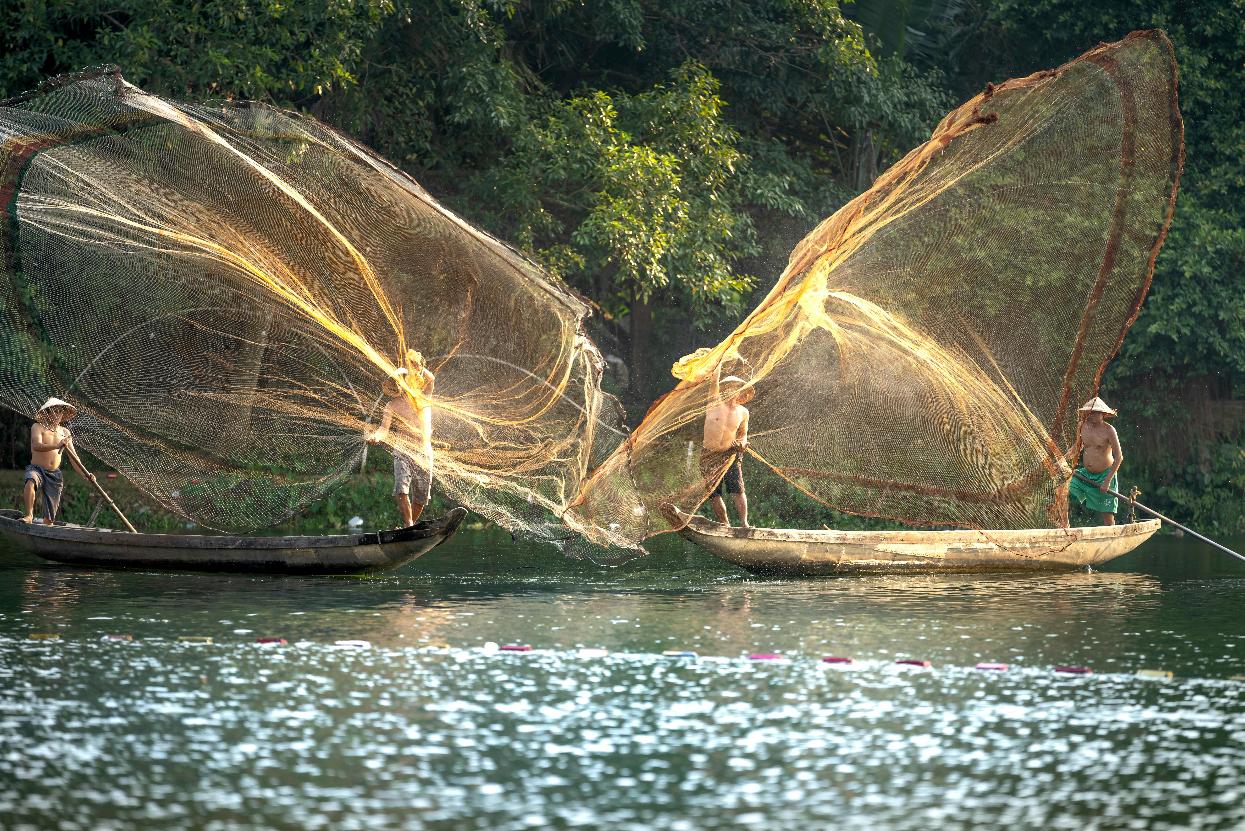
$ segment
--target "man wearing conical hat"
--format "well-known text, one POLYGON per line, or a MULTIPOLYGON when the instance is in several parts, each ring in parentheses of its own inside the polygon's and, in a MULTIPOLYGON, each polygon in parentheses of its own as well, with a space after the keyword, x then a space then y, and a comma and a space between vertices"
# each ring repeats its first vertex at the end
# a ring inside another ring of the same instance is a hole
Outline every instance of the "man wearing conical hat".
POLYGON ((702 474, 707 479, 720 474, 722 464, 729 458, 729 465, 719 487, 711 496, 710 505, 718 521, 725 525, 730 525, 724 496, 728 494, 733 497, 740 525, 748 528, 748 505, 742 470, 742 456, 748 445, 749 412, 745 405, 751 401, 756 391, 737 376, 720 377, 721 369, 720 363, 712 376, 703 434, 700 464, 702 474))
POLYGON ((1094 397, 1078 409, 1081 417, 1079 438, 1082 448, 1082 465, 1078 466, 1069 484, 1069 498, 1100 514, 1104 525, 1114 525, 1119 500, 1108 491, 1119 490, 1117 473, 1122 461, 1122 452, 1116 431, 1104 418, 1118 414, 1099 397, 1094 397))
POLYGON ((420 354, 412 349, 407 358, 408 367, 399 369, 382 384, 382 392, 389 400, 385 406, 379 428, 366 436, 370 444, 388 443, 393 456, 395 484, 393 494, 403 528, 415 523, 430 500, 433 465, 432 430, 432 412, 426 401, 434 389, 434 375, 424 364, 420 354), (420 392, 419 401, 414 401, 402 387, 398 379, 413 378, 412 384, 420 392))
POLYGON ((76 408, 65 401, 52 397, 37 411, 31 430, 31 463, 26 466, 23 493, 25 509, 24 522, 33 522, 36 496, 41 496, 44 524, 52 524, 59 509, 63 490, 62 457, 67 451, 72 465, 87 481, 95 482, 96 477, 83 467, 74 449, 70 431, 63 425, 76 415, 76 408))

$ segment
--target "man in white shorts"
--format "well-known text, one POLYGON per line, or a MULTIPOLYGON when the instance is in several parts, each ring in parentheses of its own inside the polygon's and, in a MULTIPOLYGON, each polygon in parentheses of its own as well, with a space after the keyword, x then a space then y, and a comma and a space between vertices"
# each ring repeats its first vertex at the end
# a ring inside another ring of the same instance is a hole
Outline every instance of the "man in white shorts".
MULTIPOLYGON (((431 437, 432 427, 431 408, 426 401, 433 391, 435 377, 420 361, 415 362, 420 394, 417 401, 405 392, 395 378, 386 379, 382 387, 383 394, 390 399, 385 406, 379 428, 367 437, 371 444, 388 443, 393 455, 395 484, 393 494, 403 528, 414 524, 430 500, 433 460, 431 437)), ((399 369, 395 376, 408 375, 407 369, 399 369)))

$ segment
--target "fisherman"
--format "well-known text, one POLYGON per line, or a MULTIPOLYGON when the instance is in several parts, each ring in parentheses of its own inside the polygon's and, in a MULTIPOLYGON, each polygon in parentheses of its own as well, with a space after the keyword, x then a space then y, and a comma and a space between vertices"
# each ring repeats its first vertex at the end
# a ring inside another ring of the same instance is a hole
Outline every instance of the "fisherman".
POLYGON ((755 390, 736 375, 720 379, 721 367, 720 363, 711 378, 710 403, 706 410, 701 459, 701 473, 707 477, 714 476, 721 466, 722 454, 730 454, 731 461, 719 488, 714 493, 709 503, 720 524, 730 525, 723 494, 732 494, 741 527, 748 527, 748 506, 742 471, 742 456, 748 445, 749 412, 745 405, 754 398, 755 390), (728 386, 723 399, 722 385, 728 386))
POLYGON ((393 430, 399 437, 397 442, 388 441, 393 455, 395 484, 393 494, 403 528, 415 523, 430 500, 433 463, 433 453, 431 440, 432 414, 427 399, 433 392, 435 378, 432 372, 425 366, 419 353, 413 351, 407 359, 414 371, 419 393, 418 400, 413 402, 397 381, 412 373, 406 368, 399 369, 381 385, 383 393, 389 400, 385 406, 379 428, 367 437, 369 444, 379 444, 388 440, 395 418, 398 426, 393 430), (415 450, 416 456, 408 455, 409 450, 415 450))
POLYGON ((42 497, 43 520, 46 525, 52 525, 58 512, 63 492, 62 453, 68 452, 70 463, 82 477, 95 484, 96 476, 85 469, 75 451, 71 433, 63 424, 76 416, 76 407, 52 396, 37 412, 31 430, 31 463, 26 466, 23 493, 25 512, 22 522, 33 523, 36 492, 42 497))
POLYGON ((1079 439, 1083 449, 1081 466, 1077 467, 1069 484, 1069 497, 1091 510, 1099 512, 1103 525, 1115 525, 1115 514, 1118 509, 1118 499, 1109 492, 1119 490, 1117 473, 1122 461, 1122 452, 1116 430, 1104 421, 1106 417, 1118 415, 1100 397, 1094 397, 1077 410, 1082 417, 1079 430, 1079 439))

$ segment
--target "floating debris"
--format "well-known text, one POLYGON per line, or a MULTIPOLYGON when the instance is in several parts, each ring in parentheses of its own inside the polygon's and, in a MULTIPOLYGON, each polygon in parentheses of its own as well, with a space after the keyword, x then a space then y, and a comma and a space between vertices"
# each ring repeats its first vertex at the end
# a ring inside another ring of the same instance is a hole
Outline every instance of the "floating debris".
POLYGON ((661 654, 665 657, 694 658, 699 657, 697 651, 685 650, 666 650, 661 654))
POLYGON ((212 644, 214 639, 210 636, 178 636, 178 641, 191 643, 212 644))
POLYGON ((608 650, 603 648, 580 648, 577 653, 578 657, 588 659, 600 658, 605 657, 609 654, 608 650))
POLYGON ((28 636, 28 640, 59 640, 61 636, 55 633, 33 633, 28 636))
POLYGON ((1173 677, 1173 672, 1159 669, 1140 669, 1135 673, 1135 677, 1160 680, 1171 680, 1173 677))
POLYGON ((1054 671, 1058 673, 1077 674, 1092 674, 1092 670, 1088 667, 1078 666, 1064 665, 1062 666, 1055 666, 1054 671))
POLYGON ((748 656, 748 659, 752 661, 785 661, 786 659, 783 655, 776 653, 753 653, 748 656))
POLYGON ((343 640, 338 640, 334 642, 334 646, 353 648, 359 648, 364 649, 371 648, 372 644, 368 640, 347 639, 343 640))
POLYGON ((517 652, 528 652, 532 651, 532 647, 529 645, 511 644, 508 644, 500 646, 500 651, 517 652))
POLYGON ((976 664, 975 668, 979 670, 994 671, 1005 671, 1009 669, 1009 665, 1004 663, 984 662, 976 664))
POLYGON ((924 668, 931 668, 932 664, 930 661, 917 659, 900 659, 895 661, 896 664, 914 666, 924 668))
POLYGON ((261 637, 256 639, 256 643, 267 645, 287 645, 287 639, 280 637, 261 637))
POLYGON ((834 664, 853 664, 853 659, 849 657, 835 656, 826 656, 821 659, 821 663, 834 664))
POLYGON ((129 634, 106 634, 101 639, 105 641, 125 641, 123 642, 133 641, 133 636, 129 634))

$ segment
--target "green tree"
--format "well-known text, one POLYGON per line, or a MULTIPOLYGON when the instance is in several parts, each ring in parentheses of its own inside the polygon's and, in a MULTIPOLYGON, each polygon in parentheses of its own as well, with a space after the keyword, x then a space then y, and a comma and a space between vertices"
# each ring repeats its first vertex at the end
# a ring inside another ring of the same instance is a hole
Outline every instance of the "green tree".
POLYGON ((354 83, 367 44, 374 38, 383 20, 395 11, 391 0, 326 0, 320 3, 291 3, 280 0, 218 0, 208 3, 184 3, 171 0, 132 0, 116 3, 87 0, 15 0, 0 8, 0 88, 11 94, 35 87, 48 76, 101 64, 120 65, 127 80, 153 92, 184 98, 231 97, 270 100, 289 106, 313 106, 327 91, 354 83))
POLYGON ((1239 198, 1245 178, 1245 101, 1238 93, 1245 85, 1245 2, 1108 0, 1088 5, 1070 0, 998 0, 970 11, 982 20, 982 35, 966 53, 959 82, 966 91, 993 80, 1057 65, 1097 42, 1118 39, 1134 28, 1162 27, 1172 40, 1180 68, 1180 99, 1185 122, 1186 161, 1172 228, 1158 260, 1149 298, 1103 383, 1104 394, 1121 409, 1128 475, 1136 478, 1155 501, 1191 521, 1245 531, 1240 505, 1245 497, 1245 418, 1235 400, 1245 389, 1245 299, 1240 276, 1245 268, 1245 203, 1239 198))

